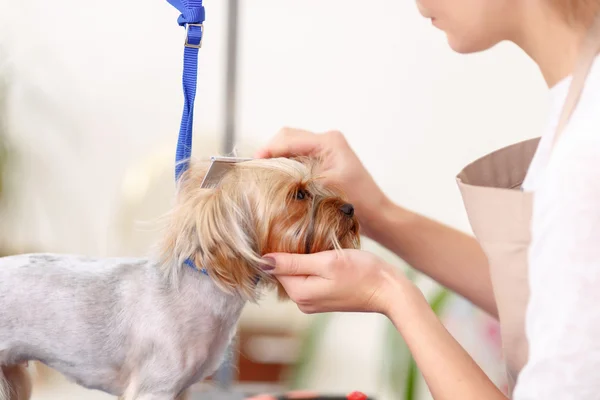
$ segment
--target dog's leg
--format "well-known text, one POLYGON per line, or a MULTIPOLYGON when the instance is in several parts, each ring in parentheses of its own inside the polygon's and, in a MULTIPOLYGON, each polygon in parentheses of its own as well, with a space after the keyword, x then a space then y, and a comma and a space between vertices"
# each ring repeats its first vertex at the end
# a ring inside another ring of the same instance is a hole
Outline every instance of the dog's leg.
POLYGON ((176 399, 177 400, 188 400, 189 398, 189 392, 190 391, 186 390, 180 394, 176 399))
POLYGON ((131 398, 124 397, 123 399, 126 400, 178 400, 181 398, 179 397, 174 397, 177 395, 161 394, 155 394, 148 393, 144 394, 140 394, 135 397, 131 398))
POLYGON ((0 400, 30 400, 32 388, 31 382, 27 368, 23 365, 12 365, 10 366, 0 366, 0 400))
POLYGON ((122 400, 188 400, 187 390, 182 393, 178 396, 175 394, 169 394, 161 393, 163 394, 147 393, 140 393, 136 390, 130 387, 122 396, 117 399, 122 400))

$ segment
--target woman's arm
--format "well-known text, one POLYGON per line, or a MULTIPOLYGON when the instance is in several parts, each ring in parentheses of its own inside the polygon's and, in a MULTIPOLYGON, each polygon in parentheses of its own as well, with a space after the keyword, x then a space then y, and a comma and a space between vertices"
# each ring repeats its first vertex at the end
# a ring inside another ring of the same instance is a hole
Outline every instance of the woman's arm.
POLYGON ((341 133, 335 132, 317 134, 295 129, 282 129, 266 147, 255 154, 256 158, 308 155, 321 159, 320 172, 327 182, 343 190, 353 204, 364 234, 385 246, 408 262, 413 267, 466 298, 493 316, 498 316, 490 279, 487 258, 474 238, 459 231, 396 206, 385 195, 364 167, 341 133))
POLYGON ((445 225, 397 206, 387 199, 371 218, 373 222, 369 224, 371 238, 391 250, 413 267, 445 286, 461 295, 493 316, 497 317, 497 310, 492 288, 487 258, 475 238, 445 225))
MULTIPOLYGON (((384 314, 392 321, 406 342, 435 400, 481 400, 508 400, 447 331, 432 310, 420 290, 395 267, 369 252, 347 249, 339 251, 329 251, 312 254, 296 254, 278 253, 266 255, 264 269, 274 275, 284 287, 291 298, 304 313, 314 313, 348 311, 359 312, 375 312, 384 314)), ((274 398, 266 396, 255 398, 269 400, 274 398)))
POLYGON ((431 309, 423 294, 410 282, 403 277, 389 276, 388 283, 390 296, 386 302, 389 306, 386 314, 394 324, 406 342, 435 400, 454 400, 507 399, 445 328, 441 322, 431 309))
POLYGON ((369 252, 352 249, 344 249, 311 254, 277 253, 265 255, 263 268, 275 276, 302 312, 309 313, 336 312, 375 312, 384 314, 391 319, 406 342, 430 389, 436 400, 454 399, 484 399, 489 400, 506 399, 470 357, 446 330, 432 310, 420 290, 395 267, 369 252))

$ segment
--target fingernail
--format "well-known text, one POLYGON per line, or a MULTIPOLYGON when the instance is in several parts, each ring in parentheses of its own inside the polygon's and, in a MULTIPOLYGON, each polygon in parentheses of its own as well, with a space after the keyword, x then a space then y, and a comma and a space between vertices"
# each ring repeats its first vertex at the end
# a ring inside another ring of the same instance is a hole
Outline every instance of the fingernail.
POLYGON ((260 150, 255 153, 254 158, 260 159, 269 158, 269 151, 262 149, 264 150, 260 150))
POLYGON ((260 266, 260 268, 264 271, 271 271, 275 269, 276 264, 276 260, 272 257, 263 257, 262 259, 263 263, 260 266))

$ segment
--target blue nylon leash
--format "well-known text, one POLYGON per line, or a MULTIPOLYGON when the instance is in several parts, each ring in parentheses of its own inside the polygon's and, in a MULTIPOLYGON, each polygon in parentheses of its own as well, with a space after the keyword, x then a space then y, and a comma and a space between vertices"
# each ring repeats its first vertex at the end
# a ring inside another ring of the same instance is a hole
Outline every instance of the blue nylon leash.
MULTIPOLYGON (((205 9, 202 4, 202 0, 166 0, 181 13, 177 21, 179 25, 186 27, 186 36, 184 46, 184 53, 182 82, 184 97, 184 106, 176 150, 175 169, 175 180, 178 181, 182 173, 186 171, 189 166, 189 160, 191 156, 192 146, 193 113, 197 86, 198 56, 199 50, 202 46, 203 32, 204 34, 203 24, 205 20, 205 9)), ((198 269, 192 260, 188 258, 183 263, 195 271, 200 270, 203 274, 208 275, 206 269, 198 269)))
POLYGON ((179 25, 186 27, 186 36, 184 46, 183 75, 182 79, 184 98, 184 108, 182 116, 176 152, 175 179, 179 181, 180 175, 188 169, 192 148, 192 135, 194 107, 197 85, 198 56, 199 50, 202 46, 203 32, 204 34, 203 24, 205 20, 205 9, 202 4, 202 0, 166 0, 181 13, 177 21, 179 25))
MULTIPOLYGON (((182 82, 184 95, 184 106, 176 150, 175 169, 175 180, 178 181, 182 173, 188 169, 192 150, 192 135, 194 106, 197 86, 198 56, 199 50, 202 46, 203 32, 204 34, 203 24, 205 20, 205 9, 202 4, 202 0, 166 0, 181 13, 177 21, 179 25, 186 27, 186 37, 184 45, 184 54, 182 82)), ((199 269, 192 260, 188 258, 184 261, 185 265, 208 276, 206 268, 199 269)), ((260 277, 256 276, 255 284, 259 283, 260 277)))

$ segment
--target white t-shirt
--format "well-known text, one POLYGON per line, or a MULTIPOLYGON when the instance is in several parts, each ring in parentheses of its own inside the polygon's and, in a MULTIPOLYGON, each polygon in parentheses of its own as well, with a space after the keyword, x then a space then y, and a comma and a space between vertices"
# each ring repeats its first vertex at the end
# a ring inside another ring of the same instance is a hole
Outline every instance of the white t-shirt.
POLYGON ((547 133, 543 136, 524 183, 524 190, 534 192, 532 228, 532 242, 529 252, 529 281, 531 292, 526 317, 526 332, 530 348, 529 361, 521 372, 513 396, 515 400, 569 399, 578 400, 600 399, 600 63, 597 59, 588 77, 581 99, 566 128, 552 151, 555 128, 571 82, 570 77, 562 81, 550 90, 552 101, 552 110, 547 133))

